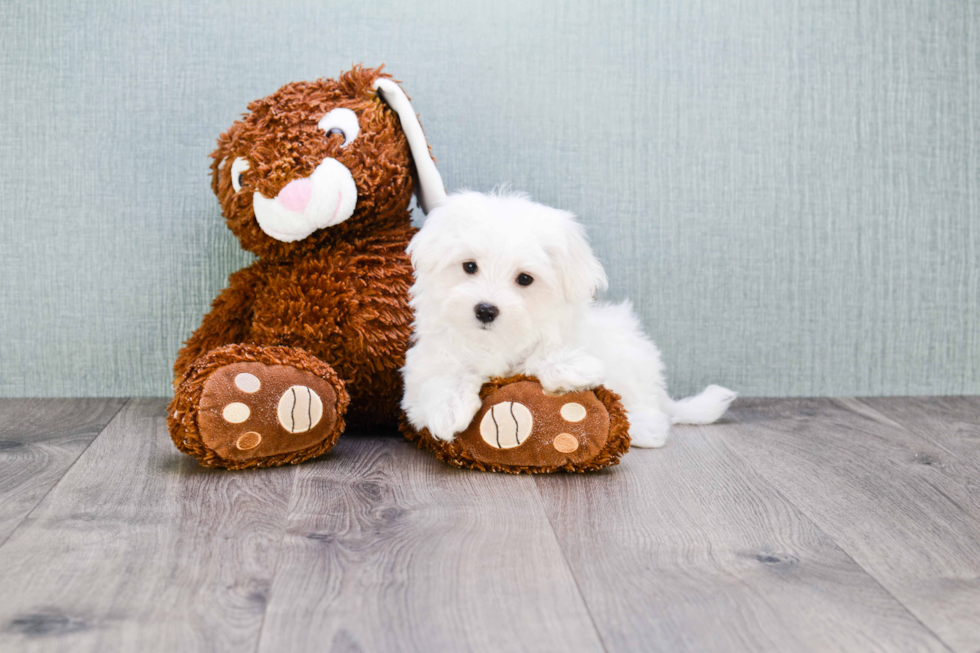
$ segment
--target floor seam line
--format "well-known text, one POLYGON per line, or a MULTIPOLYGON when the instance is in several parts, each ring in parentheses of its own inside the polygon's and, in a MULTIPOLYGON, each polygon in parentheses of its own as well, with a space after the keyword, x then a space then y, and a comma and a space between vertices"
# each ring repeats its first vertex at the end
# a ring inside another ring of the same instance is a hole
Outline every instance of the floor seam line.
POLYGON ((863 400, 866 399, 873 399, 879 397, 853 397, 852 399, 860 404, 865 408, 885 419, 890 423, 894 424, 918 441, 926 443, 941 450, 952 458, 957 458, 959 455, 952 451, 944 444, 914 429, 896 417, 892 417, 886 413, 863 400))
POLYGON ((790 499, 774 481, 764 475, 752 464, 750 459, 742 455, 730 442, 723 432, 720 437, 724 446, 735 456, 746 464, 759 479, 769 485, 774 492, 802 515, 825 537, 831 542, 851 561, 860 569, 879 587, 889 596, 893 598, 911 618, 935 638, 949 653, 955 653, 955 649, 930 627, 921 620, 919 616, 909 606, 886 587, 879 578, 852 556, 845 546, 823 528, 819 522, 815 519, 802 507, 790 499))
POLYGON ((581 602, 587 613, 601 647, 604 652, 608 653, 608 647, 596 622, 574 570, 569 562, 564 549, 559 539, 555 530, 554 524, 549 513, 545 508, 544 502, 544 498, 541 494, 537 478, 533 476, 531 479, 535 488, 535 493, 538 497, 539 501, 539 506, 547 521, 552 534, 553 539, 562 557, 562 559, 572 578, 579 595, 581 602))
POLYGON ((293 476, 289 500, 277 549, 275 562, 270 579, 269 590, 269 594, 266 601, 260 626, 257 633, 254 651, 258 653, 261 645, 261 638, 266 624, 269 608, 272 602, 272 592, 278 573, 282 556, 284 543, 287 534, 289 521, 297 488, 301 467, 297 466, 293 466, 293 476))
POLYGON ((54 489, 60 484, 70 471, 98 439, 105 433, 108 428, 115 420, 121 411, 133 401, 133 397, 126 397, 120 406, 105 423, 96 436, 92 438, 89 442, 64 471, 55 483, 53 483, 27 514, 24 515, 14 528, 0 544, 1 550, 6 544, 19 530, 35 511, 39 508, 54 489))

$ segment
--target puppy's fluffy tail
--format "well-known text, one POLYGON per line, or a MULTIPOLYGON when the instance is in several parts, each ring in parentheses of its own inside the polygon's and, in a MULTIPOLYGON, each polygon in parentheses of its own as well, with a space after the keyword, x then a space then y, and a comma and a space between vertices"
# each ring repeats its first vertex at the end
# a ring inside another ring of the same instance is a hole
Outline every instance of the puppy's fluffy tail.
POLYGON ((717 385, 710 385, 698 395, 675 401, 671 400, 667 410, 671 416, 671 422, 675 424, 710 424, 719 419, 726 411, 737 396, 736 392, 717 385))

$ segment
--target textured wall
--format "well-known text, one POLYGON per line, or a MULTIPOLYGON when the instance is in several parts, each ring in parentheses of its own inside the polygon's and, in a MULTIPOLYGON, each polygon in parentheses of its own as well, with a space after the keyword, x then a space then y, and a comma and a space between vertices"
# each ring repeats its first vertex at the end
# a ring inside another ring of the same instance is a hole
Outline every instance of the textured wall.
POLYGON ((0 11, 0 395, 119 395, 168 393, 171 360, 231 271, 249 261, 224 226, 209 187, 207 158, 216 138, 252 100, 288 81, 334 75, 354 62, 386 63, 414 98, 448 187, 486 189, 502 181, 583 216, 613 281, 610 297, 632 297, 665 355, 675 393, 716 380, 748 394, 787 395, 933 393, 980 393, 980 3, 973 0, 768 0, 653 0, 637 3, 420 0, 312 2, 283 6, 269 0, 171 4, 108 0, 5 2, 0 11))

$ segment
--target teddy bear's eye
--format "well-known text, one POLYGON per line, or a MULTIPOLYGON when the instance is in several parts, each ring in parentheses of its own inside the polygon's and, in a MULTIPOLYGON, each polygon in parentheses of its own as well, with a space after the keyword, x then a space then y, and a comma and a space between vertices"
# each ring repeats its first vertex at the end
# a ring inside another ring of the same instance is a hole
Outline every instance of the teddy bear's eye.
POLYGON ((236 193, 240 191, 242 187, 242 180, 244 172, 250 168, 247 158, 239 157, 234 160, 230 170, 232 187, 236 193))
POLYGON ((318 127, 324 131, 329 137, 339 133, 344 139, 341 147, 345 147, 355 140, 359 132, 359 125, 357 116, 353 111, 343 108, 338 108, 332 110, 319 121, 318 127))
POLYGON ((476 263, 472 261, 468 261, 463 263, 463 268, 466 273, 471 275, 477 273, 478 267, 476 263))
POLYGON ((532 284, 534 280, 533 277, 525 273, 520 273, 516 280, 519 285, 524 286, 528 286, 532 284))

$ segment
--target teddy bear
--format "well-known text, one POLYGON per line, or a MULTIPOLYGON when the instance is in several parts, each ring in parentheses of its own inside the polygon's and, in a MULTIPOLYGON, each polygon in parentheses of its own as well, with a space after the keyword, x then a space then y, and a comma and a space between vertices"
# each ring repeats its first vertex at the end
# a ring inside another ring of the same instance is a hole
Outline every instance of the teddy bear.
MULTIPOLYGON (((174 367, 174 397, 168 409, 168 428, 175 446, 207 467, 245 469, 298 463, 328 452, 348 426, 398 425, 400 416, 401 376, 412 327, 409 290, 414 276, 406 248, 416 230, 412 227, 410 205, 413 192, 425 213, 447 196, 408 96, 382 68, 354 67, 337 78, 287 84, 268 97, 249 103, 248 112, 219 137, 211 166, 212 184, 228 228, 258 260, 234 274, 178 354, 174 367)), ((505 471, 583 470, 614 464, 626 443, 625 418, 614 396, 600 388, 588 393, 599 420, 586 424, 598 446, 563 453, 550 434, 525 436, 527 447, 486 450, 466 432, 447 449, 412 431, 405 434, 453 465, 505 471), (545 458, 526 455, 541 438, 548 438, 545 458)), ((511 379, 484 387, 484 407, 474 424, 518 387, 538 396, 522 399, 545 425, 560 406, 541 405, 540 386, 532 379, 511 379)))
POLYGON ((357 66, 337 78, 287 84, 268 97, 249 103, 248 112, 221 135, 212 157, 212 184, 227 224, 243 248, 259 258, 251 265, 235 273, 175 359, 175 394, 169 410, 169 430, 176 446, 209 467, 247 468, 300 462, 330 450, 348 422, 360 425, 395 424, 399 415, 400 377, 412 317, 407 298, 413 271, 404 249, 414 233, 409 205, 413 193, 429 186, 434 197, 445 192, 406 94, 382 70, 357 66))

